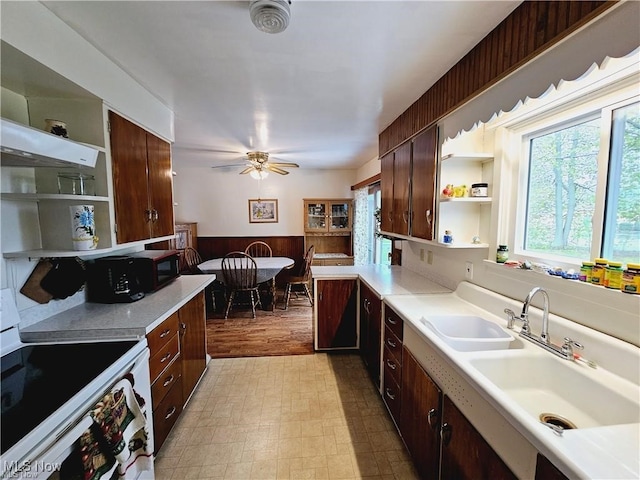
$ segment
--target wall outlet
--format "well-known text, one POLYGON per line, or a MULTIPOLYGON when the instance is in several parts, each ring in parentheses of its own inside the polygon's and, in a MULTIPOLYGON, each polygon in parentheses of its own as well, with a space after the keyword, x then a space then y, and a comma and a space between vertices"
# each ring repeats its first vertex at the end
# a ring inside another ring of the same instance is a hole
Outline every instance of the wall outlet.
POLYGON ((424 253, 424 249, 422 248, 420 248, 420 252, 419 253, 420 257, 420 261, 424 261, 425 257, 424 253))
POLYGON ((465 271, 465 278, 468 280, 472 280, 473 278, 473 263, 471 262, 466 262, 465 271))
POLYGON ((434 264, 433 263, 433 252, 429 250, 427 253, 427 263, 430 265, 434 264))

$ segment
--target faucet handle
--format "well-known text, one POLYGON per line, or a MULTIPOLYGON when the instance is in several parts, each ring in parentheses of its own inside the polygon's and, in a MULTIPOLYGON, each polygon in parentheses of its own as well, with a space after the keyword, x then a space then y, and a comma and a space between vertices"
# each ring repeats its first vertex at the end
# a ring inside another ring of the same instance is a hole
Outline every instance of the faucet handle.
POLYGON ((507 328, 512 329, 513 329, 514 324, 516 319, 518 319, 518 317, 516 317, 514 312, 510 309, 509 308, 505 308, 503 313, 507 314, 507 328))
POLYGON ((563 354, 565 354, 571 360, 573 360, 573 350, 576 349, 580 350, 585 349, 583 345, 573 340, 569 337, 564 337, 564 343, 561 348, 563 354))

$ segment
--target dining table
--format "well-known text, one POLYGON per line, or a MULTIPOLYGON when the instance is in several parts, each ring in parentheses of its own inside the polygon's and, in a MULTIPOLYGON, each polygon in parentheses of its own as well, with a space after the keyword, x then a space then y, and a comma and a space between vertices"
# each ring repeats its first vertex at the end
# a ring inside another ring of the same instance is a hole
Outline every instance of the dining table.
MULTIPOLYGON (((269 282, 272 298, 270 310, 273 311, 275 303, 275 276, 284 269, 292 268, 296 262, 292 259, 287 257, 251 257, 255 260, 257 269, 256 274, 258 284, 269 282)), ((224 278, 222 268, 222 262, 223 258, 214 258, 201 263, 197 266, 203 273, 210 274, 215 274, 217 279, 224 283, 224 278)))

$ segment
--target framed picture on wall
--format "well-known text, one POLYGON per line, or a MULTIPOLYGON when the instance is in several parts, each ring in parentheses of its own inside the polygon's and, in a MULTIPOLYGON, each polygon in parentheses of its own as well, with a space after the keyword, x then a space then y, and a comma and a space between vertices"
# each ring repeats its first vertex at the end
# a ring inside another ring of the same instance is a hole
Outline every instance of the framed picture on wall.
POLYGON ((249 199, 249 219, 250 223, 278 223, 278 199, 249 199))

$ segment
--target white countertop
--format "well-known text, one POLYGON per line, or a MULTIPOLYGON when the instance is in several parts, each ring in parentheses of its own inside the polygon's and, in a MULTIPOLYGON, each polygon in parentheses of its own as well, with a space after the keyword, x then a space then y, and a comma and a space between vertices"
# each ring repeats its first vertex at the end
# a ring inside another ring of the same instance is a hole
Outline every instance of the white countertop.
POLYGON ((92 303, 84 303, 20 330, 20 337, 23 342, 66 342, 88 340, 111 340, 140 339, 190 300, 215 279, 215 275, 183 275, 156 292, 149 293, 141 300, 131 303, 108 304, 92 303))
MULTIPOLYGON (((540 452, 550 460, 569 478, 611 479, 616 478, 623 479, 640 478, 640 423, 603 426, 566 430, 562 436, 557 435, 526 412, 490 381, 474 368, 470 360, 474 358, 492 356, 508 362, 510 357, 526 352, 538 355, 547 355, 561 363, 566 361, 525 340, 518 339, 517 331, 509 331, 521 344, 522 349, 478 352, 461 352, 450 347, 419 320, 422 316, 449 314, 477 315, 494 322, 501 327, 506 327, 506 319, 497 312, 505 307, 521 307, 521 303, 486 290, 490 303, 496 304, 496 309, 486 310, 462 298, 456 293, 432 295, 402 295, 386 297, 384 301, 390 306, 459 374, 540 452)), ((570 365, 578 369, 586 369, 586 373, 617 391, 625 391, 632 397, 636 394, 640 400, 640 390, 636 382, 631 382, 614 372, 608 371, 599 363, 595 370, 577 362, 570 365)), ((619 349, 624 349, 629 345, 616 339, 607 339, 603 342, 620 343, 619 349)), ((566 387, 567 399, 571 398, 572 388, 569 383, 566 387)), ((588 338, 584 342, 594 342, 593 338, 588 338)), ((607 405, 600 405, 596 408, 607 408, 607 405)))
POLYGON ((449 293, 451 290, 405 268, 397 266, 366 265, 368 266, 312 266, 312 278, 320 280, 324 279, 359 278, 365 283, 381 298, 391 295, 420 294, 449 293))

